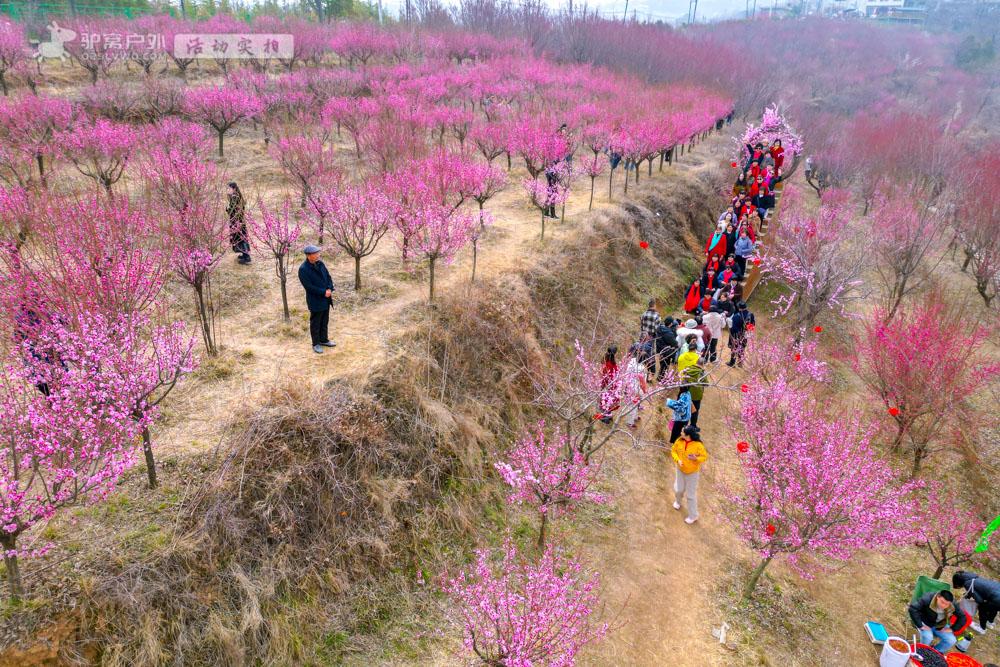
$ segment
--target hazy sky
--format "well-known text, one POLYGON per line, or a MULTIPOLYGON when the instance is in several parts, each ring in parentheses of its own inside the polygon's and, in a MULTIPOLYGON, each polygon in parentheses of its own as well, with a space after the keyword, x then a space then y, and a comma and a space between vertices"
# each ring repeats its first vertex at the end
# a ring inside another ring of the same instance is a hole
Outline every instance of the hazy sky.
MULTIPOLYGON (((688 0, 629 0, 628 9, 630 16, 634 9, 640 19, 648 17, 654 20, 673 21, 686 18, 688 11, 688 0)), ((699 20, 720 18, 745 11, 745 0, 699 0, 697 15, 699 20)), ((604 15, 621 17, 625 7, 625 0, 574 0, 574 6, 579 9, 585 1, 590 10, 596 8, 604 15)), ((383 9, 394 14, 404 0, 383 0, 383 9)), ((567 0, 545 0, 553 8, 567 7, 567 0)), ((769 4, 769 0, 758 0, 758 8, 769 4)))

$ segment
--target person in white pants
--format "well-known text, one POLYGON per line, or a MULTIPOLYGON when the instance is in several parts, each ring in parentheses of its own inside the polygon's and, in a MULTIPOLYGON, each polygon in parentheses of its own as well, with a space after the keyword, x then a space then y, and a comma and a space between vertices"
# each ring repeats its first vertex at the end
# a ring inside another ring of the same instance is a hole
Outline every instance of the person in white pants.
POLYGON ((703 444, 700 440, 700 430, 695 426, 687 426, 671 448, 671 456, 676 465, 674 509, 680 510, 682 501, 686 499, 687 503, 687 515, 685 522, 690 525, 698 521, 697 498, 697 488, 700 475, 700 467, 707 459, 707 452, 703 444))

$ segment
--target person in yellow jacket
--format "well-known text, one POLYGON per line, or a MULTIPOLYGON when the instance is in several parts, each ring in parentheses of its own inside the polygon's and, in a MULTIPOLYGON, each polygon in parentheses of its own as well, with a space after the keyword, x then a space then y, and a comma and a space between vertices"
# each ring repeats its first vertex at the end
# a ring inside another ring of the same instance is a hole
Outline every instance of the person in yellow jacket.
POLYGON ((690 525, 698 521, 697 501, 697 487, 700 474, 700 467, 708 458, 706 449, 700 439, 700 430, 695 426, 687 426, 684 430, 682 436, 675 441, 671 449, 671 456, 677 467, 675 481, 675 499, 673 506, 675 510, 681 510, 681 500, 686 497, 688 514, 685 522, 690 525))
MULTIPOLYGON (((696 341, 689 343, 686 340, 684 343, 685 347, 681 349, 681 354, 679 355, 677 363, 678 367, 678 374, 683 375, 685 369, 698 363, 700 359, 696 341)), ((692 333, 688 338, 696 338, 692 333)))

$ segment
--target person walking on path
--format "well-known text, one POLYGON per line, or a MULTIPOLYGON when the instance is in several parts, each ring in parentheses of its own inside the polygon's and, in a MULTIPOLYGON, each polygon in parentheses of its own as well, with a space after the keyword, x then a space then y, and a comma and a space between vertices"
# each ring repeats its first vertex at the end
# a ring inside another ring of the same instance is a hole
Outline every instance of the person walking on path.
POLYGON ((228 182, 227 213, 229 221, 230 241, 233 252, 239 253, 238 264, 250 264, 251 260, 245 213, 245 201, 242 193, 235 182, 228 182))
POLYGON ((665 402, 665 406, 673 411, 670 439, 671 443, 676 442, 681 435, 683 430, 688 424, 692 416, 693 406, 691 395, 688 386, 682 386, 676 399, 672 399, 668 398, 665 402))
POLYGON ((602 392, 600 401, 601 421, 606 424, 610 424, 614 413, 619 407, 619 399, 616 394, 617 390, 616 384, 619 368, 616 360, 617 346, 612 345, 607 348, 601 371, 601 386, 602 392))
POLYGON ((690 425, 697 426, 699 417, 701 413, 701 405, 704 394, 705 385, 707 380, 707 374, 705 370, 698 362, 685 368, 681 376, 682 381, 686 382, 690 393, 692 405, 692 413, 690 421, 690 425))
POLYGON ((640 346, 636 343, 630 347, 628 360, 625 370, 625 381, 628 385, 625 389, 626 399, 629 403, 626 408, 626 425, 630 428, 636 428, 641 401, 648 391, 648 385, 646 379, 646 369, 639 359, 641 352, 640 346))
POLYGON ((740 300, 737 305, 737 311, 730 319, 729 323, 730 327, 729 345, 731 352, 731 358, 727 365, 733 367, 742 362, 747 340, 748 332, 752 330, 755 325, 755 319, 753 313, 749 311, 745 302, 740 300))
POLYGON ((640 340, 644 340, 655 337, 657 328, 661 321, 660 315, 655 307, 656 303, 655 299, 650 299, 648 303, 648 308, 642 315, 640 319, 641 331, 640 340))
POLYGON ((308 245, 303 250, 306 258, 300 266, 298 272, 298 277, 306 293, 306 300, 310 315, 310 332, 313 351, 318 354, 323 353, 323 347, 333 347, 337 344, 329 340, 328 330, 329 324, 329 312, 332 305, 332 297, 335 287, 329 272, 325 265, 320 258, 321 248, 314 245, 308 245))
POLYGON ((693 524, 698 520, 697 501, 697 489, 700 473, 700 467, 708 458, 706 449, 700 439, 700 430, 695 426, 688 426, 683 429, 683 435, 675 441, 671 449, 671 456, 676 465, 674 509, 680 510, 682 500, 687 499, 687 516, 684 521, 688 524, 693 524))
POLYGON ((726 318, 724 314, 719 311, 718 304, 710 307, 709 312, 702 316, 703 322, 708 328, 711 336, 705 357, 708 362, 715 363, 718 359, 718 343, 722 336, 723 329, 726 323, 726 318))

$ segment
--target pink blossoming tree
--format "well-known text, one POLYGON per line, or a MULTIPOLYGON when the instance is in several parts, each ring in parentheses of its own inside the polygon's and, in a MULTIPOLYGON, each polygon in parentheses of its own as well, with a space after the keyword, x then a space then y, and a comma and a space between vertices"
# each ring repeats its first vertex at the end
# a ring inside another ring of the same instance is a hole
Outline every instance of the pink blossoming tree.
POLYGON ((336 243, 355 261, 355 290, 361 290, 361 260, 374 252, 379 242, 391 228, 394 217, 393 203, 383 192, 381 188, 368 185, 347 185, 339 190, 327 192, 323 205, 329 219, 329 233, 336 243))
POLYGON ((821 206, 816 214, 807 210, 801 194, 787 188, 783 198, 782 215, 774 225, 772 238, 762 256, 761 274, 764 279, 776 279, 790 288, 790 294, 779 296, 774 302, 778 315, 792 313, 792 326, 799 331, 812 330, 819 315, 828 310, 835 310, 845 317, 850 315, 849 306, 866 295, 862 276, 871 254, 871 237, 851 216, 849 195, 843 191, 830 191, 824 194, 821 206))
POLYGON ((933 560, 936 568, 932 578, 939 579, 946 568, 963 566, 971 562, 976 556, 975 549, 978 539, 985 527, 985 522, 973 511, 962 503, 955 493, 939 483, 934 483, 926 490, 922 505, 924 515, 922 521, 924 533, 920 541, 926 549, 933 560))
POLYGON ((83 124, 71 131, 58 134, 55 143, 61 154, 73 164, 80 173, 92 179, 111 197, 113 187, 122 177, 136 146, 136 137, 135 130, 129 126, 99 119, 91 125, 83 124))
POLYGON ((536 508, 540 516, 538 543, 540 549, 545 547, 547 526, 549 518, 570 510, 579 502, 586 501, 601 503, 606 502, 606 497, 591 490, 600 468, 598 464, 588 462, 580 451, 570 448, 568 438, 557 429, 551 438, 546 438, 544 431, 545 422, 539 422, 532 433, 527 434, 515 444, 505 460, 493 464, 501 477, 512 489, 507 501, 516 504, 528 504, 536 508))
POLYGON ((752 378, 741 396, 740 419, 734 430, 734 439, 748 443, 748 447, 739 449, 741 481, 727 483, 726 496, 731 507, 726 511, 743 541, 761 557, 745 586, 743 600, 750 599, 762 573, 773 560, 784 555, 799 573, 809 577, 809 569, 802 558, 848 561, 860 550, 885 548, 910 541, 919 535, 915 510, 917 483, 901 483, 890 465, 878 456, 870 444, 875 432, 857 413, 835 412, 790 380, 796 371, 793 363, 785 371, 774 376, 767 382, 752 378))
POLYGON ((990 333, 989 328, 963 317, 969 312, 961 304, 951 303, 932 293, 919 302, 899 309, 894 318, 889 319, 885 310, 878 308, 864 324, 863 333, 857 338, 856 370, 874 398, 879 402, 894 427, 890 448, 895 453, 907 442, 913 462, 912 475, 918 475, 925 458, 941 446, 954 443, 953 430, 968 434, 984 421, 985 415, 977 415, 972 399, 1000 379, 1000 365, 987 357, 985 345, 990 333), (963 326, 955 327, 953 322, 963 321, 963 326))
POLYGON ((264 105, 260 99, 234 87, 226 86, 194 88, 188 91, 183 103, 183 111, 187 116, 212 128, 218 134, 218 156, 224 157, 224 137, 227 132, 240 122, 256 117, 263 111, 264 105))
POLYGON ((135 418, 132 399, 138 392, 134 373, 122 373, 118 363, 122 330, 133 325, 127 319, 108 320, 95 314, 54 320, 32 303, 22 302, 12 314, 18 351, 0 363, 0 436, 6 444, 0 455, 0 538, 11 596, 19 597, 24 591, 17 558, 39 554, 19 547, 18 539, 34 526, 48 520, 64 508, 83 500, 100 501, 112 491, 123 472, 134 464, 137 439, 153 418, 149 410, 135 418))
POLYGON ((290 316, 287 294, 287 279, 289 268, 291 249, 301 235, 301 225, 297 215, 290 211, 290 201, 286 198, 280 210, 268 208, 263 201, 258 202, 259 216, 251 216, 249 222, 250 237, 256 247, 267 250, 274 259, 275 274, 278 280, 282 299, 283 319, 289 322, 290 316))
POLYGON ((444 588, 459 605, 464 631, 464 647, 485 665, 547 665, 572 667, 581 648, 603 638, 609 630, 607 623, 598 623, 592 617, 598 604, 597 589, 599 582, 597 575, 586 576, 579 562, 566 557, 550 546, 537 561, 528 560, 521 555, 509 538, 504 544, 499 562, 495 563, 489 550, 477 551, 474 568, 447 581, 444 588))

